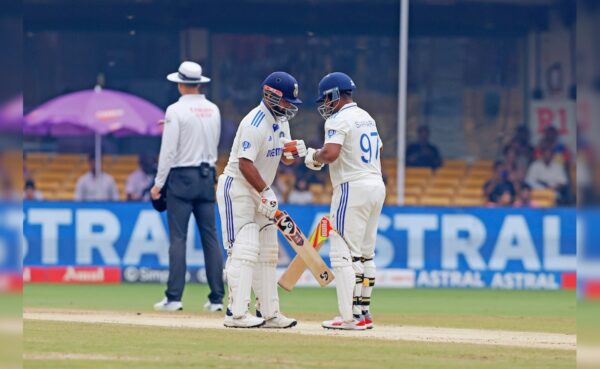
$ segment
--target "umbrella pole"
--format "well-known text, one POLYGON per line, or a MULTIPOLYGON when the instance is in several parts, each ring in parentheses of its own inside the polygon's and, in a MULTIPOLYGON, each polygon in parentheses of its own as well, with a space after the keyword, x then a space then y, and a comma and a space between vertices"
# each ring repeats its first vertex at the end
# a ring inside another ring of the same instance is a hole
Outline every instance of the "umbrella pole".
POLYGON ((96 195, 98 199, 100 196, 100 182, 102 157, 101 142, 101 137, 99 133, 95 133, 95 156, 96 186, 96 195))

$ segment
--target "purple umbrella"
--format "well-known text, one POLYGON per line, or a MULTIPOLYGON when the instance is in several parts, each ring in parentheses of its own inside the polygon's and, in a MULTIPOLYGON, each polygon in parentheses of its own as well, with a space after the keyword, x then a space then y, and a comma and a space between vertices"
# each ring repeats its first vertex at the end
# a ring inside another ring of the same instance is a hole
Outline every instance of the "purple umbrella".
POLYGON ((20 133, 22 129, 23 115, 23 97, 24 96, 20 95, 8 101, 7 103, 0 106, 0 132, 5 133, 20 133))
POLYGON ((101 168, 101 136, 111 134, 116 136, 139 135, 161 135, 159 121, 164 118, 164 112, 159 108, 145 100, 133 95, 117 91, 104 89, 98 86, 92 90, 86 90, 68 94, 55 98, 41 105, 25 116, 24 120, 23 133, 40 135, 63 136, 95 135, 96 170, 99 174, 101 168))
POLYGON ((61 96, 46 102, 26 115, 23 131, 28 134, 37 134, 57 136, 66 136, 96 134, 101 135, 113 134, 117 136, 136 135, 160 135, 158 121, 164 117, 164 112, 154 105, 136 96, 117 91, 102 89, 97 87, 93 90, 85 90, 61 96))

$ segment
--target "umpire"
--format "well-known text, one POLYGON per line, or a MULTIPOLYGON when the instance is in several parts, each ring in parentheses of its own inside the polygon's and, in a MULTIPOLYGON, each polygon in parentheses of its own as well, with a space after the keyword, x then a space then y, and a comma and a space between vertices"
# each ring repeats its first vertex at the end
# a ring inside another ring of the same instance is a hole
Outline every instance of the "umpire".
POLYGON ((221 126, 220 112, 217 106, 200 93, 200 85, 209 82, 209 78, 203 76, 201 66, 197 63, 186 61, 181 64, 178 71, 167 76, 168 80, 176 83, 181 96, 179 100, 168 107, 166 113, 157 173, 154 185, 151 190, 151 196, 154 201, 166 195, 166 206, 170 237, 169 260, 169 275, 165 297, 162 301, 154 305, 155 310, 166 311, 182 310, 182 296, 185 284, 186 270, 186 241, 190 216, 193 212, 200 233, 204 253, 207 278, 210 288, 209 301, 204 305, 204 309, 210 311, 223 311, 222 301, 224 294, 222 249, 217 243, 215 220, 215 165, 221 126))

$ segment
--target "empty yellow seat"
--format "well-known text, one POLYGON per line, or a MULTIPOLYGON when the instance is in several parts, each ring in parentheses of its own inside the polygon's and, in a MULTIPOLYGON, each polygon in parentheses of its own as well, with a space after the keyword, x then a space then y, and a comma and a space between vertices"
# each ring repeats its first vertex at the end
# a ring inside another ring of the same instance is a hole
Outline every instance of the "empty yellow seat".
POLYGON ((449 197, 453 196, 456 190, 452 187, 430 187, 425 190, 425 196, 442 197, 448 196, 449 197))
POLYGON ((482 206, 484 205, 484 201, 481 197, 463 196, 459 196, 454 199, 454 205, 461 206, 482 206))
POLYGON ((424 196, 420 198, 420 203, 421 205, 430 206, 446 206, 451 204, 451 201, 450 197, 440 196, 424 196))

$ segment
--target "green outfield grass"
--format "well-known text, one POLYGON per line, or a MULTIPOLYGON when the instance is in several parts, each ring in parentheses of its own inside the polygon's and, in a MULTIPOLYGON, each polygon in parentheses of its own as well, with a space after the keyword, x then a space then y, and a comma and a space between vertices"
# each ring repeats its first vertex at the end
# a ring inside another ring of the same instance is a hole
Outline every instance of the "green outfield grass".
MULTIPOLYGON (((548 350, 461 344, 393 341, 339 337, 270 334, 248 330, 175 329, 169 328, 33 321, 25 321, 24 347, 26 368, 144 368, 313 368, 317 369, 372 368, 491 368, 575 368, 575 351, 548 350)), ((575 333, 575 295, 571 292, 496 291, 486 290, 414 290, 376 289, 373 300, 376 322, 400 325, 413 325, 575 333)), ((24 308, 52 308, 137 311, 144 312, 151 311, 152 305, 162 297, 163 285, 129 285, 99 286, 63 285, 27 285, 24 294, 24 308)), ((319 320, 332 317, 336 312, 334 289, 301 288, 289 293, 280 291, 282 311, 301 320, 319 320)), ((200 309, 206 300, 207 287, 199 285, 188 285, 184 298, 185 314, 205 315, 200 309)))
MULTIPOLYGON (((430 289, 381 289, 374 290, 372 308, 377 322, 388 324, 512 330, 570 333, 576 333, 576 304, 574 291, 508 291, 486 290, 430 289)), ((33 307, 143 311, 151 310, 153 304, 162 298, 164 286, 156 284, 90 285, 47 285, 39 284, 25 286, 24 307, 33 307)), ((318 320, 329 319, 338 313, 334 289, 298 288, 290 293, 280 289, 281 308, 286 314, 302 319, 318 320)), ((186 287, 183 301, 186 313, 201 313, 209 290, 205 285, 191 284, 186 287)))

